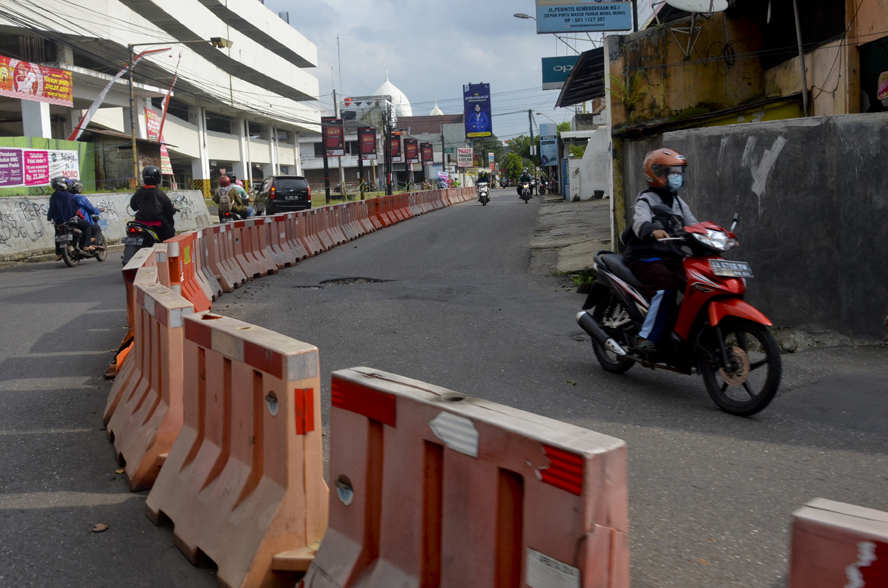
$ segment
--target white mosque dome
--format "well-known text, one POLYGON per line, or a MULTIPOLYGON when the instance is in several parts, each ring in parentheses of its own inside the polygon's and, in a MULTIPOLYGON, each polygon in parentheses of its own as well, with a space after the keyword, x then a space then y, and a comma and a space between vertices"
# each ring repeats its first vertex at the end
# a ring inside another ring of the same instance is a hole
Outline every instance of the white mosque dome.
POLYGON ((429 116, 443 116, 443 111, 438 107, 437 100, 435 102, 435 106, 431 112, 430 112, 429 116))
POLYGON ((372 94, 375 96, 391 96, 392 102, 394 106, 395 113, 397 117, 412 117, 412 108, 409 101, 404 93, 389 81, 387 71, 386 73, 386 81, 372 94))

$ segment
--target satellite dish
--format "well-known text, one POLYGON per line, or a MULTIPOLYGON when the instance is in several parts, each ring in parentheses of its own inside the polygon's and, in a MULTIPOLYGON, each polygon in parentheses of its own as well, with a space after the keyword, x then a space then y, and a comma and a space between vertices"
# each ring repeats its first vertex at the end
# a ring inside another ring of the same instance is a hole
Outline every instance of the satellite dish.
POLYGON ((711 14, 725 11, 729 6, 727 0, 665 0, 666 4, 683 11, 694 13, 698 13, 711 14))

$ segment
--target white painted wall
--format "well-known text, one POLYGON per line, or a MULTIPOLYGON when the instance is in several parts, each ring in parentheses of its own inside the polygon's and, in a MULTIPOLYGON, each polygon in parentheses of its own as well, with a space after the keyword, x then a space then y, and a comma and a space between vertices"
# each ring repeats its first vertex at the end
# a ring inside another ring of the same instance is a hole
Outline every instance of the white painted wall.
POLYGON ((571 199, 578 197, 582 200, 592 199, 596 190, 603 191, 607 196, 610 192, 610 175, 611 165, 610 136, 608 127, 600 127, 591 134, 586 150, 582 159, 573 159, 569 160, 570 185, 571 199))
POLYGON ((235 162, 240 161, 240 152, 239 137, 231 134, 212 131, 207 131, 207 144, 209 159, 218 159, 235 162))

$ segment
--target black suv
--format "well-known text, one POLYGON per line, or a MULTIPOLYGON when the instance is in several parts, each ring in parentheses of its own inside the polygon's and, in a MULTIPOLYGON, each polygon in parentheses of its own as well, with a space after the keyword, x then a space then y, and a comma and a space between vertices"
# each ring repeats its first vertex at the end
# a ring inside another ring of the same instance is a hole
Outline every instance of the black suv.
POLYGON ((255 198, 255 205, 256 213, 270 215, 280 212, 286 212, 311 209, 311 189, 306 179, 302 176, 271 176, 265 178, 255 198))

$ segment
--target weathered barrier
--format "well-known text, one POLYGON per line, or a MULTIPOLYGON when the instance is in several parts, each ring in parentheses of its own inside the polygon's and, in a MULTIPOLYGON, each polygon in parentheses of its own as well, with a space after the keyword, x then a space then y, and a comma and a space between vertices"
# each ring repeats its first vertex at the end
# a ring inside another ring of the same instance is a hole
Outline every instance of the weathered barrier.
POLYGON ((789 588, 832 588, 836 587, 871 588, 888 586, 888 513, 823 499, 815 499, 793 514, 789 588))
POLYGON ((626 447, 623 441, 557 421, 460 394, 422 382, 371 369, 358 368, 333 372, 329 467, 331 491, 329 527, 302 584, 303 588, 422 586, 436 587, 499 586, 628 588, 629 582, 628 500, 626 474, 626 447))

